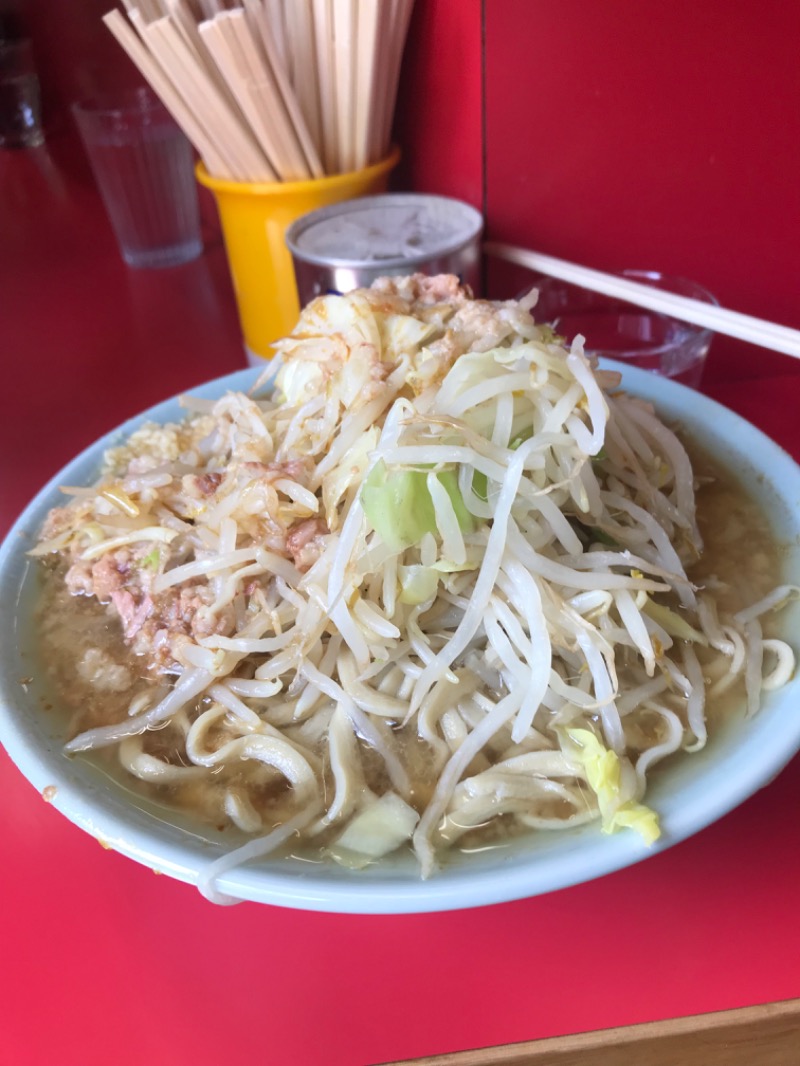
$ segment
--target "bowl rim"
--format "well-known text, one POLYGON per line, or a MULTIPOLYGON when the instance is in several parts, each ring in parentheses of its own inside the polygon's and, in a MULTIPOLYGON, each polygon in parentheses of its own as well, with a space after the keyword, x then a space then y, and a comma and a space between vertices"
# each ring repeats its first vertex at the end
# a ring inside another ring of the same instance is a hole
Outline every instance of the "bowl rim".
MULTIPOLYGON (((398 914, 454 910, 521 899, 595 879, 668 849, 724 816, 774 778, 800 748, 800 717, 786 709, 800 688, 800 677, 769 696, 760 714, 747 722, 745 736, 740 742, 718 738, 702 753, 680 761, 683 771, 668 770, 666 780, 679 782, 658 804, 664 832, 660 841, 648 849, 633 832, 604 836, 595 825, 549 834, 547 841, 517 847, 480 861, 468 859, 444 868, 425 882, 407 863, 355 873, 327 866, 311 869, 309 864, 281 858, 238 867, 217 879, 218 890, 230 897, 298 909, 357 914, 398 914)), ((0 741, 22 774, 69 820, 127 857, 193 885, 207 864, 219 857, 218 845, 179 826, 179 819, 156 823, 119 797, 109 802, 82 760, 67 759, 56 744, 42 745, 36 715, 28 716, 20 693, 18 656, 21 637, 16 621, 31 564, 20 545, 29 542, 50 506, 59 500, 58 486, 95 473, 103 452, 144 423, 186 417, 174 396, 129 419, 85 449, 45 484, 17 519, 0 548, 0 598, 9 605, 14 638, 0 645, 0 741)), ((732 448, 731 459, 750 464, 754 479, 763 476, 767 459, 772 470, 769 491, 786 509, 794 544, 800 540, 800 468, 789 454, 759 429, 719 403, 676 382, 609 360, 601 360, 601 367, 622 372, 622 387, 655 404, 669 421, 684 421, 692 431, 702 427, 703 446, 712 440, 711 455, 732 448)), ((185 391, 192 396, 211 399, 229 390, 247 390, 258 380, 258 370, 245 369, 185 391)))

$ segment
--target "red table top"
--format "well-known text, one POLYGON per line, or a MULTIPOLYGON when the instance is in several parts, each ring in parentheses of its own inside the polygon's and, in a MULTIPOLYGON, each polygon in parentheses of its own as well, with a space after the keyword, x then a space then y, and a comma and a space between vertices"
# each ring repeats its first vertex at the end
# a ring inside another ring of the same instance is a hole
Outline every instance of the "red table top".
MULTIPOLYGON (((197 1066, 246 1061, 337 1064, 374 1063, 671 1017, 800 996, 800 923, 797 919, 797 886, 800 881, 800 762, 796 759, 774 782, 716 825, 641 864, 590 883, 528 900, 469 911, 394 918, 324 915, 249 904, 217 909, 192 889, 104 849, 48 806, 1 752, 0 882, 0 1061, 26 1066, 160 1063, 197 1066)), ((200 260, 170 271, 136 272, 124 267, 88 178, 44 150, 0 154, 0 316, 6 400, 0 422, 0 533, 60 465, 113 425, 162 398, 245 365, 223 248, 213 233, 200 260)), ((707 373, 705 390, 759 425, 800 458, 800 364, 776 356, 761 360, 757 377, 747 351, 717 337, 707 373)))

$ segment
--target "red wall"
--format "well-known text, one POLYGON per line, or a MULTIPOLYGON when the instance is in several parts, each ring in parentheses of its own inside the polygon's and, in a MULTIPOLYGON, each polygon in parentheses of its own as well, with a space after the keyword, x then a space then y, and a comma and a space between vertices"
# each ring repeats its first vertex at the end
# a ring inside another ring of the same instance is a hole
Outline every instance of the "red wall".
POLYGON ((416 0, 411 22, 398 95, 396 138, 404 149, 404 158, 396 179, 397 187, 422 190, 461 198, 481 209, 483 205, 483 143, 481 113, 483 101, 482 54, 482 0, 416 0))
POLYGON ((71 126, 68 107, 74 100, 101 91, 141 84, 142 78, 102 22, 102 15, 118 6, 113 0, 16 0, 19 26, 32 38, 39 76, 42 84, 44 118, 49 142, 71 126))
POLYGON ((488 0, 486 6, 486 203, 491 234, 603 268, 646 267, 692 276, 738 309, 800 326, 798 237, 800 233, 800 5, 782 0, 757 3, 738 0, 605 0, 488 0))
MULTIPOLYGON (((414 161, 406 176, 413 188, 458 196, 485 207, 487 235, 603 269, 648 268, 686 275, 708 286, 726 306, 800 328, 800 60, 800 5, 790 0, 547 0, 417 0, 405 71, 398 126, 407 156, 414 161)), ((748 376, 784 358, 718 338, 711 350, 719 372, 748 376)), ((513 296, 528 277, 490 264, 488 289, 491 296, 513 296)))

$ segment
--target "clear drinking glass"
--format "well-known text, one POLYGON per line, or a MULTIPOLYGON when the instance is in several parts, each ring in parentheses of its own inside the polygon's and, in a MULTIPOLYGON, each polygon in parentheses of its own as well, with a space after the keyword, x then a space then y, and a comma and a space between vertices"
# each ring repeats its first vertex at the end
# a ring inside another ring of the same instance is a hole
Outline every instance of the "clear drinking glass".
POLYGON ((34 62, 31 42, 27 40, 0 41, 0 148, 24 148, 40 146, 44 141, 42 122, 40 85, 34 62))
POLYGON ((125 262, 136 268, 154 268, 174 266, 196 258, 202 250, 197 190, 191 145, 161 102, 149 90, 141 89, 113 102, 102 100, 73 104, 73 112, 102 198, 125 262))
MULTIPOLYGON (((556 331, 570 342, 577 333, 584 337, 586 352, 649 370, 695 388, 699 386, 705 361, 713 335, 712 331, 674 319, 664 314, 649 310, 548 277, 535 281, 532 286, 539 289, 539 299, 533 311, 535 321, 551 323, 556 331)), ((695 282, 654 271, 624 270, 620 276, 660 289, 714 304, 718 302, 714 296, 695 282)))

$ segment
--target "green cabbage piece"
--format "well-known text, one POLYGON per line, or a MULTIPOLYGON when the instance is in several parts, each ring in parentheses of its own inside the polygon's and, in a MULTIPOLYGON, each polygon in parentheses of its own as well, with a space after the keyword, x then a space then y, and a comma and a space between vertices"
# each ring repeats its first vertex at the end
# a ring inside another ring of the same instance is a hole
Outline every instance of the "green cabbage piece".
POLYGON ((440 575, 438 571, 430 567, 426 567, 420 564, 398 567, 401 592, 399 596, 400 602, 416 606, 433 598, 437 594, 440 575))
POLYGON ((681 616, 669 608, 648 598, 642 608, 643 612, 666 631, 671 636, 707 647, 708 642, 705 636, 693 627, 681 616))
POLYGON ((399 598, 400 602, 412 605, 418 605, 432 599, 437 593, 441 574, 453 573, 477 569, 477 564, 472 562, 457 564, 447 560, 439 560, 429 567, 420 564, 400 565, 398 571, 400 590, 399 598))
POLYGON ((610 833, 620 828, 634 828, 649 846, 661 836, 658 815, 649 807, 631 800, 619 804, 620 766, 618 755, 603 746, 593 732, 587 729, 573 728, 566 730, 566 735, 575 747, 569 754, 583 766, 588 784, 596 794, 601 815, 603 832, 610 833))
POLYGON ((142 568, 153 570, 157 570, 160 562, 160 553, 157 547, 140 560, 138 565, 142 568))
MULTIPOLYGON (((388 470, 384 461, 378 461, 362 486, 361 500, 367 520, 388 547, 397 552, 419 543, 426 533, 437 535, 434 504, 427 487, 427 472, 423 470, 388 470)), ((458 486, 457 472, 453 469, 447 469, 435 474, 451 499, 461 531, 470 533, 474 527, 473 519, 465 505, 458 486)))
POLYGON ((476 470, 473 475, 472 486, 472 490, 475 496, 483 502, 488 502, 488 479, 486 474, 480 471, 476 470))

